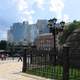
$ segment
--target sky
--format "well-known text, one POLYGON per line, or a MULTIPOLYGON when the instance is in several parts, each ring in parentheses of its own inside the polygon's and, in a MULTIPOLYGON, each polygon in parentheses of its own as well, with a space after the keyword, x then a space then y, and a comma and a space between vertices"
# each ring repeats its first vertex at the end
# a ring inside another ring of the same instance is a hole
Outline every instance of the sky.
POLYGON ((64 20, 65 22, 69 22, 75 20, 80 20, 80 9, 79 11, 80 5, 80 0, 0 0, 0 40, 6 40, 7 38, 7 30, 11 28, 10 27, 13 23, 18 22, 29 21, 30 24, 35 23, 37 23, 35 22, 39 19, 46 19, 48 20, 54 18, 52 17, 56 17, 58 20, 59 21, 64 20))

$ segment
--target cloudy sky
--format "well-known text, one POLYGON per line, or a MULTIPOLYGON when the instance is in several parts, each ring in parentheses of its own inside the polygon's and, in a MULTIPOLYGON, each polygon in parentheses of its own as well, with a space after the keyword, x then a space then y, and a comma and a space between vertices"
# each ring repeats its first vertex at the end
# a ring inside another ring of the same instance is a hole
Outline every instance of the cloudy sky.
POLYGON ((77 19, 78 20, 80 20, 80 0, 0 0, 0 40, 3 39, 7 39, 7 31, 14 22, 21 22, 27 20, 25 21, 29 21, 29 23, 34 23, 38 20, 36 19, 49 19, 55 17, 59 20, 63 20, 67 22, 77 19))

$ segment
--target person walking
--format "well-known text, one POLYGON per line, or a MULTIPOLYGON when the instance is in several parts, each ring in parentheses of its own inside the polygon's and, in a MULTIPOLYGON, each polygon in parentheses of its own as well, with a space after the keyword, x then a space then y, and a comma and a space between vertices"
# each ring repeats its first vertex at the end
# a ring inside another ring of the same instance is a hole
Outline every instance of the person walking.
POLYGON ((22 56, 20 54, 19 57, 18 62, 21 61, 22 61, 22 56))

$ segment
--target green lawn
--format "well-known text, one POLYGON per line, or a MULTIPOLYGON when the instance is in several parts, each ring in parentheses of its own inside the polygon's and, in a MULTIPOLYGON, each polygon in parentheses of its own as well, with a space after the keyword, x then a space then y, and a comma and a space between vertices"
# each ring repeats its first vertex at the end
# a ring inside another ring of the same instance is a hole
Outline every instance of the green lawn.
MULTIPOLYGON (((29 70, 27 70, 27 73, 35 75, 44 77, 49 78, 54 78, 58 80, 62 80, 63 72, 63 68, 60 66, 54 66, 56 67, 49 66, 45 66, 47 67, 36 68, 29 70)), ((70 79, 68 80, 80 80, 80 69, 70 68, 69 71, 69 77, 70 79)))

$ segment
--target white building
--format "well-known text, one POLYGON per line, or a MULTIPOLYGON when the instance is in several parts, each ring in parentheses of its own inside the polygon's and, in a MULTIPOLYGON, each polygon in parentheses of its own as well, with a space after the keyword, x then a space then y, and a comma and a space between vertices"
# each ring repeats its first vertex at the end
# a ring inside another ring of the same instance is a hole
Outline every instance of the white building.
POLYGON ((12 42, 16 44, 17 46, 19 44, 28 45, 28 43, 34 43, 35 39, 40 35, 38 34, 47 33, 49 32, 48 24, 47 26, 48 21, 46 20, 38 20, 36 24, 28 24, 28 22, 18 23, 14 23, 8 32, 8 36, 7 39, 8 37, 8 42, 12 42))
POLYGON ((8 30, 7 35, 7 39, 11 44, 13 41, 13 39, 12 30, 8 30))
POLYGON ((14 23, 11 27, 9 31, 8 29, 7 38, 8 42, 13 43, 17 45, 28 45, 28 43, 33 43, 38 34, 38 30, 35 24, 28 24, 28 22, 24 22, 22 23, 14 23))
POLYGON ((48 33, 49 33, 48 22, 48 20, 38 20, 36 24, 36 25, 39 30, 39 34, 48 33))
POLYGON ((8 42, 11 42, 17 44, 22 44, 24 40, 26 32, 26 28, 28 25, 27 21, 26 23, 24 22, 22 23, 15 23, 13 24, 8 32, 8 36, 7 39, 8 37, 8 42))

